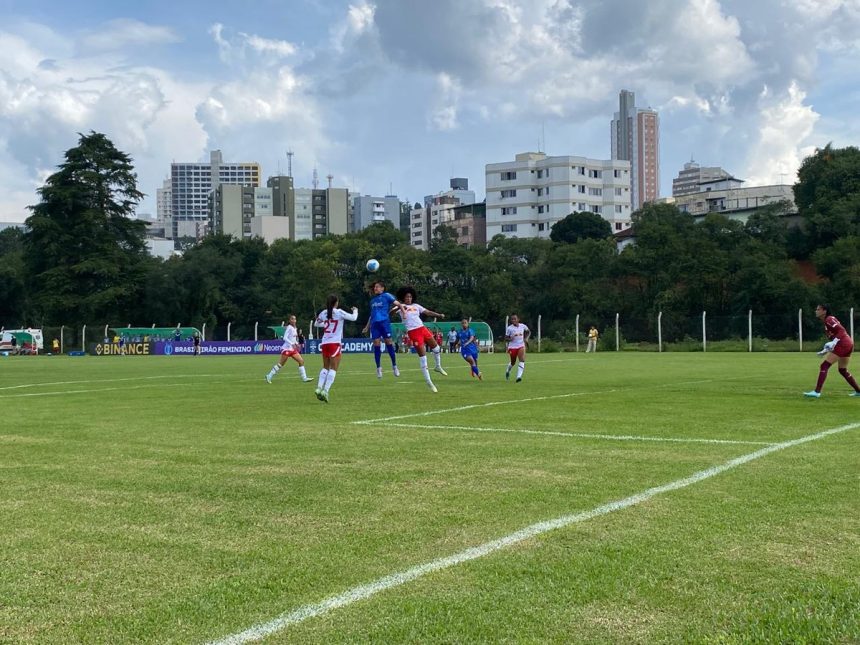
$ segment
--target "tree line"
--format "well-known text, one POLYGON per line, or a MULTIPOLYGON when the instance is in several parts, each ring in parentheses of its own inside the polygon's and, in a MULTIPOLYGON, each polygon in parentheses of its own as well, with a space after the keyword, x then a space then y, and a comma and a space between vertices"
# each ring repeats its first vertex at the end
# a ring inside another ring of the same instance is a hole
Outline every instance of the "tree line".
POLYGON ((744 224, 714 213, 697 222, 670 204, 649 204, 632 215, 635 243, 618 252, 607 221, 591 213, 573 213, 553 227, 550 240, 493 238, 485 248, 459 247, 450 231, 439 229, 428 252, 413 248, 405 235, 388 223, 375 224, 358 233, 300 241, 278 240, 270 246, 260 240, 212 235, 167 261, 146 253, 144 224, 130 217, 140 199, 132 162, 101 133, 86 133, 40 189, 24 232, 15 228, 0 232, 0 323, 6 326, 155 325, 206 325, 215 337, 223 336, 230 322, 234 338, 252 337, 254 324, 278 324, 291 313, 306 321, 322 309, 328 293, 338 293, 344 306, 357 305, 366 315, 369 283, 380 278, 391 288, 412 284, 425 305, 446 315, 488 321, 499 334, 506 316, 515 312, 531 326, 541 314, 544 337, 569 341, 577 313, 585 325, 611 326, 620 313, 628 341, 653 338, 656 315, 663 311, 663 339, 672 340, 694 335, 694 321, 706 310, 710 320, 741 320, 750 309, 756 314, 787 314, 772 323, 771 338, 792 337, 797 327, 793 314, 824 300, 845 317, 860 295, 860 152, 856 147, 819 149, 802 163, 794 190, 800 221, 789 227, 780 204, 759 210, 744 224), (379 273, 369 275, 363 267, 371 256, 381 262, 379 273))

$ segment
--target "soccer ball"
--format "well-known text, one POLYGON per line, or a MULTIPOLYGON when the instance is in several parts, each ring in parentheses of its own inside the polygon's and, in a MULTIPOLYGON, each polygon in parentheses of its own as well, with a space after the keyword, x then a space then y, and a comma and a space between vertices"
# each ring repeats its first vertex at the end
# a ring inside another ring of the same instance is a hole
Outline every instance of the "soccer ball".
POLYGON ((366 266, 367 271, 371 272, 375 272, 380 268, 380 263, 375 259, 371 259, 367 261, 366 266))

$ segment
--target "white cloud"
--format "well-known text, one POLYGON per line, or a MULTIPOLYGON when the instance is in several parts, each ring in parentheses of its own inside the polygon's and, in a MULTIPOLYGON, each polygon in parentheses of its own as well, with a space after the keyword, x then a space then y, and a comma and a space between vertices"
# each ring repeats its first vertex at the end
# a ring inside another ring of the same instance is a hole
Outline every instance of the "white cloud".
POLYGON ((102 24, 95 30, 85 33, 80 39, 79 44, 85 52, 112 51, 131 46, 144 46, 175 43, 181 41, 171 28, 148 24, 132 19, 115 19, 102 24))

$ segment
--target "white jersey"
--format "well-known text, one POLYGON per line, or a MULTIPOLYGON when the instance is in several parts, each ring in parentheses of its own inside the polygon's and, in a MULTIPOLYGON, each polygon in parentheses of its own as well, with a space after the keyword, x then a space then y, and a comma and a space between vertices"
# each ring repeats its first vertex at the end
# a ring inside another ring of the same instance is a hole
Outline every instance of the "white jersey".
POLYGON ((410 331, 425 326, 420 316, 426 309, 419 304, 415 303, 407 305, 403 305, 403 308, 398 311, 407 331, 410 331))
POLYGON ((506 328, 505 335, 506 337, 510 338, 508 345, 508 349, 518 349, 524 347, 525 343, 525 334, 530 331, 527 326, 521 323, 517 325, 510 325, 506 328))
POLYGON ((332 313, 332 319, 328 318, 327 310, 323 310, 318 316, 315 323, 316 326, 324 328, 324 332, 320 344, 339 344, 342 342, 344 321, 355 321, 359 315, 357 309, 353 309, 353 313, 348 313, 341 309, 335 308, 332 313))
POLYGON ((299 346, 297 330, 293 325, 287 325, 283 337, 283 342, 281 350, 283 352, 295 351, 298 350, 299 346))

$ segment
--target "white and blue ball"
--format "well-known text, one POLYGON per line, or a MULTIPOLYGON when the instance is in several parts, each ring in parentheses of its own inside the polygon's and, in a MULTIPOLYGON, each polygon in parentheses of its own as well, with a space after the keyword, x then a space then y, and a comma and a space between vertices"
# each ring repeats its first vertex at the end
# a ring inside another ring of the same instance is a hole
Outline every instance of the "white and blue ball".
POLYGON ((375 259, 371 259, 367 261, 366 266, 367 271, 371 272, 375 272, 379 269, 380 265, 379 261, 375 259))

